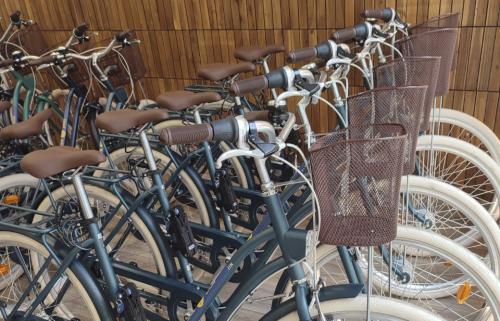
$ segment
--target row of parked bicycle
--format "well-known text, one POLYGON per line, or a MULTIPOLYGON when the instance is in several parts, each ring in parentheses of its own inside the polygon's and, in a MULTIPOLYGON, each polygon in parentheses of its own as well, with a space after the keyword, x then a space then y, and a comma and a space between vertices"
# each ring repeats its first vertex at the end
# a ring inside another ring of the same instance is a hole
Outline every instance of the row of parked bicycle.
POLYGON ((192 85, 183 90, 163 93, 154 100, 138 98, 145 69, 138 50, 140 43, 131 32, 121 32, 100 44, 93 44, 85 23, 75 28, 66 44, 49 50, 34 23, 15 12, 10 17, 10 24, 0 39, 2 88, 0 95, 1 128, 0 193, 0 320, 408 320, 500 320, 500 240, 498 198, 500 194, 500 141, 489 128, 470 115, 443 106, 442 97, 448 92, 450 71, 465 72, 454 62, 459 14, 447 14, 410 27, 391 8, 363 11, 364 23, 333 32, 330 39, 310 48, 292 49, 286 53, 289 64, 270 71, 268 58, 286 51, 282 45, 236 49, 237 64, 216 63, 199 67, 198 76, 213 85, 192 85), (314 133, 308 115, 321 101, 336 117, 338 125, 326 133, 314 133), (362 76, 365 92, 350 94, 349 81, 356 72, 362 76), (263 74, 241 80, 241 73, 253 72, 261 65, 263 74))

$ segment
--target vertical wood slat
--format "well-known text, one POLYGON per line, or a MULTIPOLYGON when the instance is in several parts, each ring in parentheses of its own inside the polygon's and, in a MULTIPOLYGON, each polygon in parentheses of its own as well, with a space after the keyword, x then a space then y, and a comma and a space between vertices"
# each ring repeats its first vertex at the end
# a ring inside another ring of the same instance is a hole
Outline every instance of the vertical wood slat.
MULTIPOLYGON (((326 39, 333 30, 361 22, 359 13, 366 8, 394 7, 410 23, 420 22, 437 15, 452 12, 461 12, 457 66, 457 70, 453 72, 450 92, 445 98, 445 104, 473 114, 484 119, 488 126, 500 132, 499 98, 500 94, 500 0, 106 0, 46 0, 42 1, 24 0, 0 0, 3 7, 0 26, 6 29, 9 13, 16 9, 22 10, 23 16, 36 20, 52 44, 68 37, 73 26, 84 21, 90 23, 91 29, 99 33, 99 40, 123 29, 135 29, 142 42, 141 49, 148 70, 144 84, 147 93, 154 95, 162 90, 179 89, 186 84, 196 82, 196 71, 200 64, 214 62, 236 62, 233 52, 236 47, 243 46, 282 43, 288 48, 309 46, 326 39)), ((335 120, 323 106, 312 112, 315 128, 324 131, 335 120)), ((272 68, 283 65, 285 61, 282 54, 270 60, 272 68)), ((360 76, 355 74, 352 90, 359 90, 360 76)))

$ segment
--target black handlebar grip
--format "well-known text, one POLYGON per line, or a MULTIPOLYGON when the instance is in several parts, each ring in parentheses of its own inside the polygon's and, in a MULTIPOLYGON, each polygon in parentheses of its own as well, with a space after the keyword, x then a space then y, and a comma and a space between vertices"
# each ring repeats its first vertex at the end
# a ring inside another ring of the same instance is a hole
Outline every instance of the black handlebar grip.
POLYGON ((193 144, 200 143, 206 141, 211 141, 213 138, 213 130, 211 125, 207 123, 193 125, 183 126, 169 127, 162 130, 159 136, 160 142, 166 145, 189 144, 193 144))
POLYGON ((56 56, 48 55, 38 58, 39 59, 30 60, 27 65, 32 67, 55 62, 57 59, 57 57, 56 56))
POLYGON ((132 31, 128 30, 123 31, 119 32, 115 35, 115 39, 119 42, 123 42, 129 38, 132 34, 132 31))
POLYGON ((237 142, 239 135, 239 129, 237 120, 233 117, 229 117, 215 121, 210 124, 213 131, 213 136, 212 141, 222 141, 233 142, 233 143, 237 142))
POLYGON ((88 30, 89 29, 89 25, 85 22, 83 22, 83 23, 74 28, 73 32, 76 37, 79 38, 83 37, 88 30))
POLYGON ((320 43, 315 47, 317 52, 317 57, 323 60, 325 60, 327 61, 332 58, 333 54, 332 50, 332 46, 331 46, 329 41, 325 41, 321 43, 320 43))
POLYGON ((268 73, 266 76, 268 84, 267 88, 281 88, 285 89, 288 88, 288 80, 287 75, 284 68, 279 68, 268 73))
POLYGON ((19 10, 17 10, 13 12, 10 16, 10 21, 15 24, 19 23, 21 19, 20 18, 21 14, 19 10))
POLYGON ((317 53, 317 52, 316 48, 312 47, 308 48, 306 48, 296 49, 289 52, 287 56, 287 63, 291 63, 303 60, 310 60, 316 57, 317 53))
POLYGON ((232 94, 236 96, 242 96, 245 94, 258 91, 259 90, 268 89, 268 81, 266 76, 262 75, 238 81, 233 83, 229 89, 232 94))
POLYGON ((361 13, 361 17, 368 19, 372 18, 373 19, 377 19, 381 20, 385 22, 390 22, 393 17, 393 10, 390 8, 384 8, 382 9, 372 9, 366 10, 361 13))
POLYGON ((368 35, 368 27, 365 23, 361 23, 351 27, 347 28, 336 31, 331 34, 331 39, 338 43, 346 43, 350 42, 354 40, 365 40, 368 35))
POLYGON ((14 64, 15 60, 11 58, 10 58, 0 61, 0 68, 2 68, 10 66, 14 64))
POLYGON ((244 115, 245 119, 248 121, 258 121, 256 120, 263 121, 270 121, 271 119, 271 114, 269 110, 260 110, 258 111, 254 111, 246 112, 244 115))

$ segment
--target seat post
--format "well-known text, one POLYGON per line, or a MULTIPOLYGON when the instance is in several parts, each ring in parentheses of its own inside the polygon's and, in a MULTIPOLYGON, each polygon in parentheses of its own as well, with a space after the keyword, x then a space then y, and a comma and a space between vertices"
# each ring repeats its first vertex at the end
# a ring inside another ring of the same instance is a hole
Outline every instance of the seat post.
POLYGON ((94 247, 107 285, 108 293, 112 298, 116 299, 118 294, 119 286, 118 279, 113 269, 111 260, 109 256, 104 243, 102 234, 97 223, 89 200, 81 178, 81 172, 73 176, 72 181, 78 199, 80 204, 81 211, 83 218, 87 223, 89 233, 94 243, 94 247))
POLYGON ((91 205, 84 187, 84 185, 81 178, 81 174, 79 173, 74 176, 72 180, 75 191, 80 204, 82 215, 85 220, 91 220, 94 218, 94 214, 92 210, 91 205))
POLYGON ((153 172, 157 170, 157 168, 153 153, 152 152, 150 144, 148 140, 147 135, 145 130, 141 130, 139 135, 142 148, 148 164, 149 168, 153 172))
POLYGON ((159 172, 156 163, 147 135, 145 130, 141 130, 139 134, 141 145, 149 168, 152 173, 153 184, 157 187, 158 191, 158 197, 161 205, 166 215, 170 209, 170 204, 165 189, 163 188, 163 184, 162 177, 159 172))

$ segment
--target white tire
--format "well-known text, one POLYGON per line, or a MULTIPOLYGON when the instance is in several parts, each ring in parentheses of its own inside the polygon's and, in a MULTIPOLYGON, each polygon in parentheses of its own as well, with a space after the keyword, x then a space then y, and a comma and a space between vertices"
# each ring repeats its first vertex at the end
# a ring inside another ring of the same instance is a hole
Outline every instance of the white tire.
MULTIPOLYGON (((97 311, 90 295, 74 273, 69 269, 65 269, 63 278, 67 278, 70 282, 71 290, 65 293, 71 292, 72 296, 78 295, 75 297, 71 297, 67 302, 64 301, 57 306, 54 311, 57 316, 64 319, 71 319, 76 317, 85 318, 81 320, 101 320, 100 313, 97 311), (74 315, 73 311, 78 311, 81 315, 74 315), (79 299, 76 308, 74 303, 77 298, 79 299), (82 307, 86 307, 85 311, 82 307)), ((31 250, 30 256, 31 260, 50 257, 47 249, 40 243, 27 236, 15 232, 0 231, 0 246, 6 246, 9 248, 15 246, 21 247, 24 250, 31 250)), ((2 292, 2 296, 5 302, 15 299, 15 296, 21 296, 22 293, 20 288, 16 288, 17 281, 12 279, 11 287, 15 290, 2 292)), ((56 284, 47 297, 47 302, 51 302, 57 296, 55 292, 58 285, 56 284)), ((50 279, 49 274, 45 279, 42 274, 39 280, 40 286, 43 288, 50 279)), ((43 311, 39 311, 42 320, 48 317, 43 311)), ((30 266, 28 266, 32 274, 40 271, 30 266)), ((34 311, 34 316, 37 316, 37 311, 34 311)), ((12 302, 6 309, 11 308, 12 302)))
MULTIPOLYGON (((498 163, 500 163, 500 141, 494 132, 482 122, 476 118, 470 115, 460 111, 448 108, 435 108, 431 113, 430 122, 438 124, 448 124, 463 129, 474 137, 477 138, 494 160, 498 163)), ((458 138, 462 139, 466 139, 461 132, 458 138)), ((449 133, 436 133, 439 135, 446 135, 449 133)))
MULTIPOLYGON (((371 312, 372 320, 383 321, 442 321, 443 319, 437 315, 414 305, 396 300, 374 296, 370 298, 371 302, 371 312)), ((340 319, 348 321, 362 321, 366 320, 366 307, 367 299, 365 295, 360 295, 354 298, 333 300, 321 302, 321 308, 322 312, 325 316, 329 315, 334 316, 334 320, 340 319)), ((297 312, 293 312, 279 319, 283 321, 293 321, 298 320, 297 312)), ((314 306, 311 310, 311 315, 314 319, 316 312, 314 306)), ((327 320, 331 320, 329 317, 327 320)))
MULTIPOLYGON (((450 137, 435 135, 425 135, 418 138, 416 150, 418 154, 424 155, 441 152, 445 155, 452 155, 461 161, 454 164, 454 166, 459 166, 467 160, 468 164, 467 168, 469 171, 472 165, 483 177, 486 181, 483 185, 487 187, 491 185, 491 190, 487 192, 494 192, 495 194, 490 201, 483 201, 479 198, 471 195, 477 200, 485 206, 493 217, 498 218, 498 201, 500 194, 500 166, 488 155, 483 151, 473 145, 458 139, 450 137)), ((444 181, 461 189, 467 188, 467 185, 447 178, 451 178, 458 177, 459 174, 446 172, 449 168, 446 168, 440 178, 439 173, 433 176, 438 179, 444 179, 444 181)), ((474 188, 479 191, 479 197, 486 193, 476 187, 474 188)), ((426 158, 426 156, 421 157, 426 158)))
MULTIPOLYGON (((461 217, 465 217, 470 222, 472 226, 469 230, 455 237, 455 233, 449 233, 443 236, 448 237, 457 243, 466 247, 471 245, 471 249, 475 249, 479 243, 477 240, 482 240, 487 250, 487 257, 481 257, 481 259, 487 260, 488 264, 497 276, 500 277, 500 231, 494 219, 489 215, 488 211, 470 196, 457 188, 451 185, 435 179, 410 175, 403 178, 401 184, 401 190, 403 194, 411 195, 413 194, 424 195, 432 199, 439 201, 439 206, 443 208, 443 204, 448 204, 456 210, 447 214, 450 215, 442 218, 443 224, 450 222, 454 218, 450 217, 459 213, 461 217)), ((439 234, 446 232, 440 223, 440 217, 434 217, 434 226, 429 230, 439 234)), ((402 218, 400 222, 405 221, 402 218)))
MULTIPOLYGON (((139 216, 134 213, 129 217, 132 224, 143 239, 147 247, 147 252, 145 249, 141 249, 141 253, 148 253, 151 257, 152 263, 149 258, 146 262, 148 266, 154 264, 149 268, 154 270, 150 272, 158 273, 159 275, 166 276, 166 271, 160 251, 153 236, 139 216)), ((51 192, 52 200, 47 197, 40 203, 37 209, 39 211, 49 213, 53 211, 52 205, 52 201, 58 202, 57 201, 67 197, 69 194, 72 198, 76 198, 76 193, 73 185, 70 185, 61 187, 51 192)), ((105 204, 120 204, 120 201, 117 196, 102 188, 91 185, 85 185, 85 190, 90 200, 95 199, 106 202, 105 204)), ((152 293, 158 292, 158 289, 152 287, 146 284, 135 282, 137 286, 152 293)), ((128 253, 128 257, 119 257, 118 259, 130 261, 135 261, 137 257, 134 253, 128 253)), ((124 215, 126 211, 123 207, 113 215, 124 215)), ((34 223, 44 218, 42 215, 36 215, 34 218, 34 223)), ((139 250, 136 246, 134 250, 139 250)))

